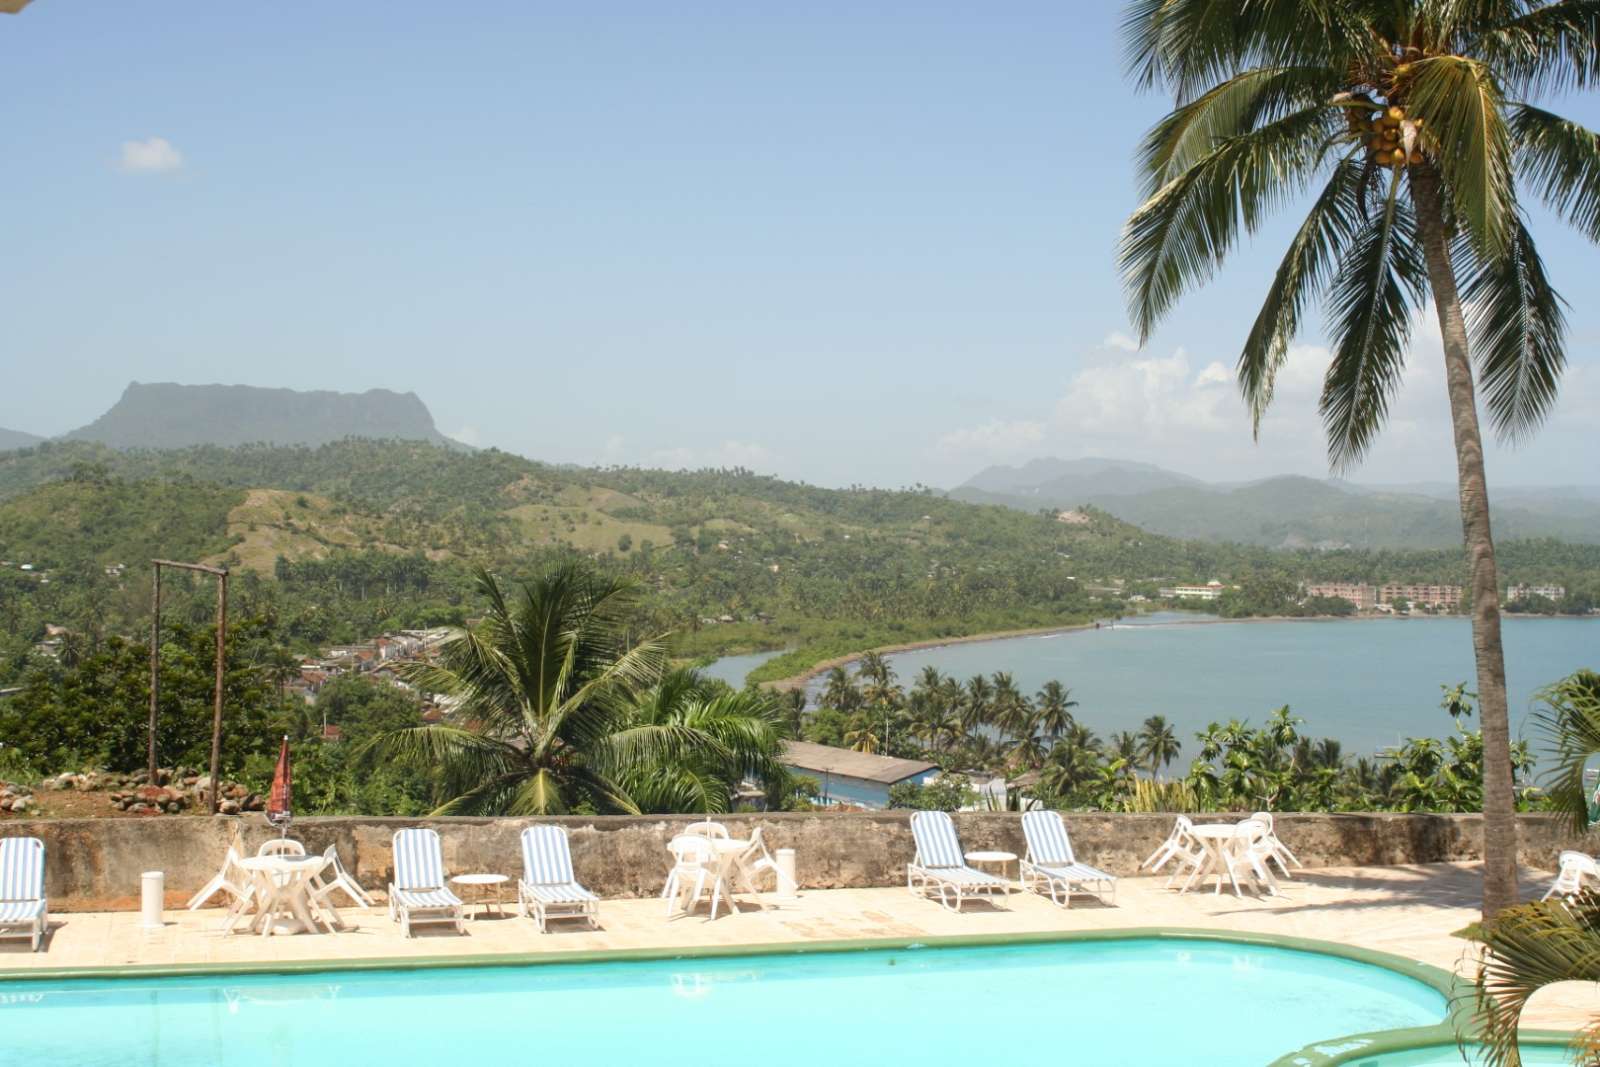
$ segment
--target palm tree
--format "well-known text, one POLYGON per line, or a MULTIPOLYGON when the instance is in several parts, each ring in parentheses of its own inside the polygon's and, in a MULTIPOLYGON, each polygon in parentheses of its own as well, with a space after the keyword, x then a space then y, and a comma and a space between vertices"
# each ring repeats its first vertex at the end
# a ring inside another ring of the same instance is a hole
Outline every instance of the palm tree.
POLYGON ((1064 733, 1073 720, 1070 709, 1078 706, 1078 702, 1071 699, 1071 691, 1055 679, 1046 682, 1037 695, 1036 706, 1039 727, 1053 743, 1064 733))
POLYGON ((1553 807, 1565 816, 1575 833, 1582 833, 1590 823, 1590 797, 1584 783, 1584 772, 1590 760, 1600 753, 1600 672, 1581 670, 1539 691, 1540 705, 1533 714, 1534 726, 1554 758, 1554 767, 1546 774, 1544 783, 1553 807))
POLYGON ((619 783, 641 811, 656 813, 687 812, 724 813, 732 809, 733 791, 744 778, 752 779, 779 793, 789 775, 781 761, 788 711, 776 695, 754 687, 732 692, 713 683, 693 669, 679 669, 670 672, 635 701, 629 711, 628 730, 655 728, 672 732, 685 741, 682 753, 674 759, 636 761, 616 772, 619 783))
POLYGON ((973 733, 978 727, 989 722, 992 715, 993 689, 986 676, 979 674, 969 679, 966 684, 966 698, 962 708, 963 728, 969 734, 973 733))
POLYGON ((477 571, 477 586, 490 605, 479 625, 458 631, 441 646, 436 663, 403 663, 403 675, 422 690, 453 696, 459 703, 450 723, 429 724, 382 734, 369 745, 369 754, 436 771, 445 800, 433 813, 441 815, 548 815, 588 806, 603 812, 639 813, 639 806, 624 787, 621 775, 631 766, 676 758, 705 760, 719 754, 715 745, 670 726, 635 724, 632 715, 633 700, 661 677, 665 653, 657 641, 628 644, 624 629, 634 601, 634 586, 625 580, 600 577, 574 564, 564 564, 522 585, 510 596, 486 570, 477 571))
POLYGON ((861 704, 860 691, 856 687, 849 673, 841 666, 836 666, 829 670, 821 699, 821 705, 846 712, 855 711, 861 704))
POLYGON ((1600 240, 1600 141, 1593 132, 1528 102, 1542 94, 1588 87, 1600 71, 1600 23, 1591 0, 1402 0, 1378 5, 1367 0, 1132 0, 1123 23, 1135 80, 1173 92, 1177 106, 1144 138, 1140 164, 1147 197, 1125 226, 1119 254, 1138 331, 1144 341, 1184 291, 1208 280, 1243 235, 1255 232, 1272 207, 1315 193, 1245 341, 1236 376, 1257 430, 1309 302, 1324 298, 1333 345, 1320 405, 1333 470, 1344 471, 1360 460, 1378 433, 1401 380, 1414 315, 1431 297, 1440 325, 1456 452, 1464 541, 1470 563, 1473 640, 1484 737, 1484 912, 1488 917, 1516 900, 1514 802, 1496 571, 1476 397, 1481 387, 1492 425, 1502 437, 1517 438, 1537 428, 1555 400, 1565 360, 1563 303, 1549 283, 1516 197, 1518 179, 1591 240, 1600 240))
POLYGON ((1119 731, 1110 735, 1109 746, 1113 758, 1124 760, 1130 767, 1141 755, 1141 745, 1138 735, 1131 731, 1119 731))
POLYGON ((1154 715, 1145 720, 1139 735, 1139 754, 1154 775, 1163 767, 1169 765, 1178 757, 1181 747, 1173 729, 1164 716, 1154 715))

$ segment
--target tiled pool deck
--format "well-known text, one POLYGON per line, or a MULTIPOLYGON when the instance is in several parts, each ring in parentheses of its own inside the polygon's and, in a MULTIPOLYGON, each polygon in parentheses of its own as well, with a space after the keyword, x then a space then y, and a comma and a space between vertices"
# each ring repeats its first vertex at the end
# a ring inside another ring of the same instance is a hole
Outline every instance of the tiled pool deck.
MULTIPOLYGON (((974 902, 959 916, 897 888, 808 891, 789 904, 768 895, 740 896, 742 911, 707 921, 705 911, 668 920, 661 900, 604 901, 599 931, 568 923, 541 936, 530 920, 510 917, 472 920, 466 937, 435 928, 405 940, 383 908, 342 910, 355 929, 337 934, 264 937, 220 932, 221 911, 168 912, 164 929, 145 931, 136 912, 56 914, 46 952, 30 953, 25 942, 0 942, 0 970, 16 977, 31 971, 134 966, 196 966, 320 961, 444 959, 471 956, 781 944, 806 942, 1077 931, 1138 927, 1175 927, 1283 935, 1355 945, 1470 974, 1471 944, 1452 935, 1478 918, 1479 870, 1472 864, 1438 864, 1398 867, 1327 868, 1297 872, 1278 897, 1260 898, 1165 891, 1162 878, 1121 878, 1114 907, 1081 897, 1066 911, 1033 894, 1016 892, 994 904, 974 902)), ((1525 1025, 1558 1029, 1582 1027, 1600 1007, 1600 985, 1573 983, 1541 991, 1532 1004, 1525 1025)), ((1537 897, 1551 876, 1527 870, 1522 896, 1537 897)))

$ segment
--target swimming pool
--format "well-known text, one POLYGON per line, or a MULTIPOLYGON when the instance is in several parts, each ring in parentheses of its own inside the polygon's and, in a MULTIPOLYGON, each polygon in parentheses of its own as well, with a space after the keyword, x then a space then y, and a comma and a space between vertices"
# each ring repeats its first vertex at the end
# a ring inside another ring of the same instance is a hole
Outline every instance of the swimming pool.
POLYGON ((244 1067, 308 1063, 490 1062, 704 1064, 740 1060, 776 1067, 915 1058, 921 1065, 961 1064, 1034 1053, 1077 1064, 1266 1064, 1313 1042, 1345 1034, 1440 1024, 1449 1010, 1444 993, 1420 979, 1357 960, 1273 946, 1206 939, 1146 937, 955 947, 921 947, 665 960, 268 975, 0 983, 0 1026, 6 1061, 68 1067, 131 1065, 244 1067))

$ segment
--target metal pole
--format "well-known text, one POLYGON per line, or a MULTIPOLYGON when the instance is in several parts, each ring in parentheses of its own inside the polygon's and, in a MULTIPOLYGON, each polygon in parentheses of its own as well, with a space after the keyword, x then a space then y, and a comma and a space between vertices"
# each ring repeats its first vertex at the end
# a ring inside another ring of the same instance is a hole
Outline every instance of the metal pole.
POLYGON ((150 695, 148 733, 148 766, 149 784, 156 785, 157 769, 157 732, 159 680, 158 676, 160 620, 161 568, 159 563, 153 563, 153 609, 150 652, 150 695))
POLYGON ((228 573, 225 568, 217 572, 218 582, 214 708, 210 767, 211 785, 210 809, 213 816, 218 812, 220 796, 220 765, 222 726, 226 627, 227 583, 228 573))

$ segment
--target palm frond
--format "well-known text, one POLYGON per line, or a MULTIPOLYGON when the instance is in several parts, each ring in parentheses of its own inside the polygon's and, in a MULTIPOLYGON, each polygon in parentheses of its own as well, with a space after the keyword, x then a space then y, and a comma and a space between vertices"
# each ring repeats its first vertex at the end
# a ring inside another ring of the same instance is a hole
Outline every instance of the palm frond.
POLYGON ((1426 276, 1415 239, 1415 228, 1410 208, 1397 197, 1399 177, 1397 172, 1384 208, 1353 238, 1341 260, 1329 297, 1330 333, 1335 343, 1319 407, 1328 436, 1330 467, 1341 472, 1359 460, 1381 427, 1403 371, 1413 305, 1420 303, 1426 276))
POLYGON ((1536 695, 1537 705, 1531 714, 1531 723, 1535 733, 1554 760, 1553 768, 1544 775, 1542 782, 1553 809, 1566 818, 1575 834, 1587 830, 1589 795, 1584 782, 1584 772, 1589 760, 1600 753, 1600 673, 1581 670, 1540 690, 1536 695))
POLYGON ((1504 910, 1482 928, 1483 949, 1474 983, 1478 1018, 1482 1025, 1481 1041, 1487 1046, 1486 1063, 1492 1067, 1510 1067, 1520 1062, 1516 1044, 1522 1009, 1540 988, 1563 981, 1600 981, 1600 900, 1586 891, 1571 902, 1543 902, 1518 905, 1504 910))
POLYGON ((1502 439, 1517 440, 1536 429, 1554 405, 1566 359, 1564 302, 1551 286, 1530 233, 1519 216, 1513 219, 1510 239, 1500 256, 1477 262, 1463 282, 1461 291, 1474 360, 1491 420, 1502 439))
POLYGON ((1520 93, 1553 93, 1588 87, 1600 72, 1600 0, 1559 0, 1519 14, 1486 30, 1468 45, 1468 53, 1489 63, 1504 76, 1507 86, 1520 93))
POLYGON ((1510 108, 1510 130, 1517 146, 1516 161, 1519 173, 1526 184, 1537 192, 1547 205, 1592 241, 1600 242, 1600 135, 1576 123, 1538 108, 1518 103, 1510 108))
POLYGON ((1237 380, 1252 417, 1253 430, 1256 434, 1274 393, 1275 378, 1297 333, 1304 307, 1325 286, 1337 253, 1364 222, 1360 196, 1368 166, 1355 160, 1341 160, 1290 244, 1245 343, 1237 365, 1237 380))
POLYGON ((1504 99, 1488 65, 1465 57, 1448 55, 1425 58, 1410 65, 1407 113, 1426 122, 1428 150, 1444 178, 1455 217, 1468 228, 1481 255, 1492 258, 1504 249, 1515 213, 1510 137, 1502 110, 1504 99))
POLYGON ((1331 124, 1330 110, 1319 106, 1302 110, 1223 142, 1148 198, 1126 223, 1119 246, 1119 265, 1129 294, 1131 313, 1143 342, 1184 290, 1209 278, 1243 232, 1253 232, 1267 211, 1293 196, 1320 164, 1329 143, 1331 124))

